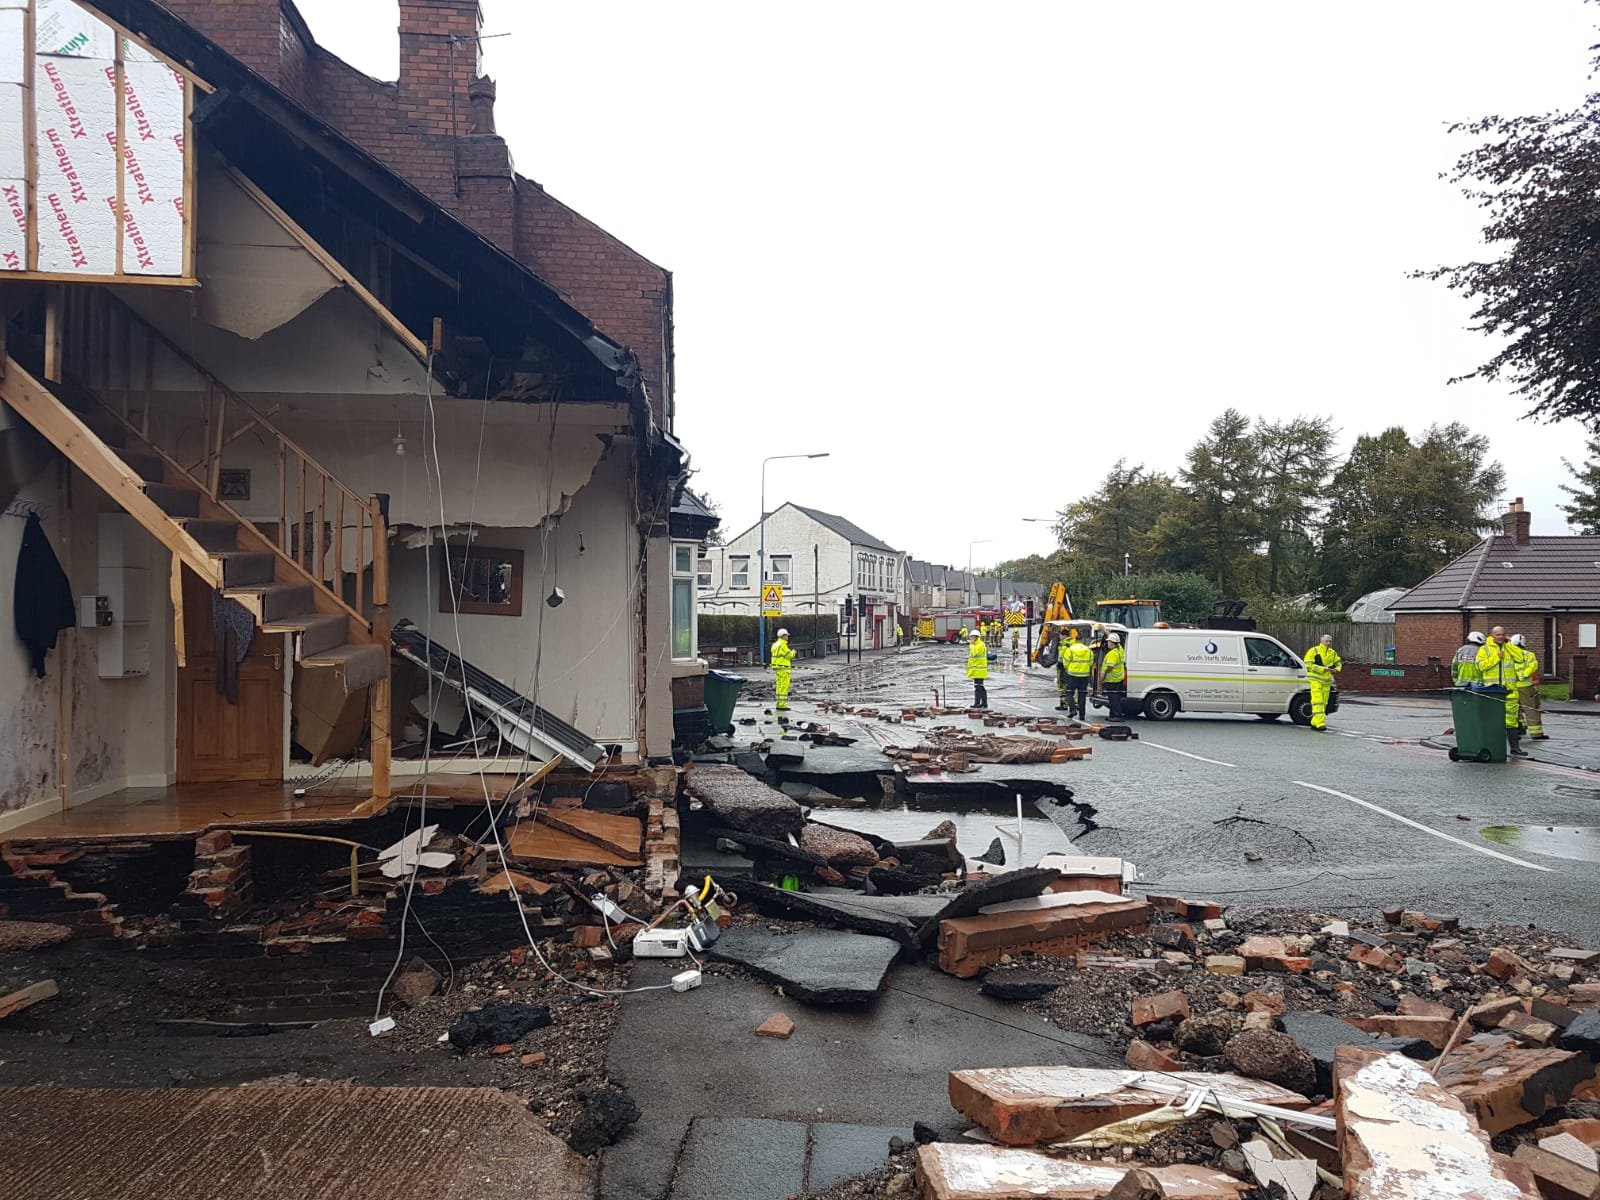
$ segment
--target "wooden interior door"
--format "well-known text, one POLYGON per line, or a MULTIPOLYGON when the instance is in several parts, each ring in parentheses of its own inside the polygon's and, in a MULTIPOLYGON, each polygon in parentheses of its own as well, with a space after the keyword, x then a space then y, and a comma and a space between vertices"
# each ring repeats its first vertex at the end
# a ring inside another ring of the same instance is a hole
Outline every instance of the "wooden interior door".
POLYGON ((187 664, 178 670, 177 703, 177 774, 179 783, 282 780, 284 756, 282 636, 256 632, 248 655, 239 665, 239 703, 231 705, 217 688, 218 651, 213 634, 211 589, 187 567, 183 570, 184 640, 187 664))

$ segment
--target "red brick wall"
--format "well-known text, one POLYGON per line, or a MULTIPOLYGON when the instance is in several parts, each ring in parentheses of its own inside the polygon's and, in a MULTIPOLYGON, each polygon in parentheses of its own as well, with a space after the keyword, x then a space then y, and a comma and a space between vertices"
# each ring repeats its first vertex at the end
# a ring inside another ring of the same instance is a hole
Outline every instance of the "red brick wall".
POLYGON ((323 49, 306 46, 276 0, 170 0, 168 7, 288 93, 566 295, 601 331, 638 355, 657 421, 671 427, 671 290, 669 273, 546 193, 539 184, 513 174, 505 140, 490 134, 470 135, 470 84, 479 69, 476 41, 479 25, 477 0, 398 0, 402 70, 397 84, 374 81, 323 49))
POLYGON ((1432 656, 1446 663, 1450 662, 1472 626, 1465 623, 1464 615, 1458 612, 1440 613, 1401 613, 1396 614, 1395 646, 1397 660, 1410 663, 1425 663, 1432 656))
MULTIPOLYGON (((1586 653, 1579 645, 1579 624, 1600 624, 1600 612, 1554 614, 1506 611, 1500 612, 1397 614, 1396 635, 1397 657, 1407 661, 1423 661, 1430 654, 1449 660, 1471 630, 1486 632, 1498 625, 1504 626, 1510 634, 1522 633, 1551 678, 1571 679, 1573 655, 1586 653), (1553 616, 1555 637, 1553 645, 1546 625, 1553 616)), ((1600 650, 1589 650, 1589 658, 1600 668, 1600 650)))
POLYGON ((630 249, 613 236, 551 196, 539 184, 519 177, 516 256, 542 277, 562 290, 602 331, 638 354, 658 421, 666 422, 668 365, 668 273, 630 249))
POLYGON ((400 47, 399 112, 404 128, 419 134, 452 137, 467 134, 470 109, 468 86, 478 71, 478 35, 480 23, 479 0, 400 0, 400 47))
POLYGON ((1368 694, 1393 694, 1444 689, 1451 687, 1453 683, 1448 659, 1436 663, 1416 664, 1353 664, 1347 662, 1338 676, 1338 686, 1341 692, 1368 694), (1373 670, 1404 671, 1402 676, 1374 675, 1373 670))
POLYGON ((279 0, 161 0, 166 7, 270 81, 281 84, 280 63, 286 34, 279 0))

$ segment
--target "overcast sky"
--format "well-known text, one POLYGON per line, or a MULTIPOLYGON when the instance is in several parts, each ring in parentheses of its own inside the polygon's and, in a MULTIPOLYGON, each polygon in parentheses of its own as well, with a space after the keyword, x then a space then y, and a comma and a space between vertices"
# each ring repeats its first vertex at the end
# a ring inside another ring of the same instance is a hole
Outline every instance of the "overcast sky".
MULTIPOLYGON (((595 0, 565 5, 485 0, 485 68, 499 82, 497 116, 520 171, 675 274, 679 432, 732 533, 756 519, 762 455, 827 450, 830 459, 768 466, 768 510, 788 499, 841 513, 897 547, 936 561, 979 564, 1050 548, 1047 526, 1024 524, 1086 494, 1119 456, 1172 472, 1209 419, 1230 404, 1254 415, 1332 414, 1346 446, 1359 433, 1456 419, 1493 435, 1513 495, 1526 496, 1537 532, 1562 533, 1560 456, 1582 457, 1581 428, 1529 424, 1504 388, 1445 382, 1485 360, 1493 346, 1467 329, 1468 305, 1407 271, 1479 255, 1479 212, 1438 176, 1466 143, 1444 133, 1447 121, 1573 105, 1583 94, 1597 11, 1578 0, 1363 0, 1334 5, 1252 0, 966 4, 595 0)), ((389 80, 397 74, 396 0, 298 0, 319 41, 363 70, 389 80)))

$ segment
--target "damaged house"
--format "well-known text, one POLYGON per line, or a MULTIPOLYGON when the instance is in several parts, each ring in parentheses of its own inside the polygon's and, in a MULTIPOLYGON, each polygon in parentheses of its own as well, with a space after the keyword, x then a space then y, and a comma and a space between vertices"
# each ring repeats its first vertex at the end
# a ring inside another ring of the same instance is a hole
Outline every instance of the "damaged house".
POLYGON ((626 781, 672 749, 672 680, 701 670, 674 620, 671 513, 685 478, 685 454, 672 437, 671 276, 512 172, 505 142, 493 132, 493 83, 480 75, 476 0, 405 0, 400 4, 402 67, 398 84, 371 81, 317 46, 289 0, 212 4, 194 0, 2 0, 0 7, 0 111, 8 122, 0 180, 13 218, 0 233, 5 344, 0 392, 0 559, 16 567, 14 623, 34 631, 0 656, 0 833, 21 838, 208 823, 375 814, 423 777, 488 771, 503 793, 517 779, 558 769, 626 781))

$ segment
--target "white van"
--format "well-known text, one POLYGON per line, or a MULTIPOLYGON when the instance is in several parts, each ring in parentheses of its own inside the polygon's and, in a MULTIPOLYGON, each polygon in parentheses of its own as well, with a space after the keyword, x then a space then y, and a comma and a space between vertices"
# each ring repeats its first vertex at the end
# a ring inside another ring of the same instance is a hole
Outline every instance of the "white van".
MULTIPOLYGON (((1180 711, 1254 714, 1269 721, 1287 714, 1296 724, 1307 725, 1311 719, 1310 687, 1302 659, 1274 637, 1258 632, 1194 629, 1130 629, 1125 635, 1128 694, 1125 712, 1158 720, 1170 720, 1180 711)), ((1337 711, 1337 691, 1329 701, 1328 712, 1337 711)), ((1096 696, 1096 707, 1104 707, 1103 697, 1096 696)))

